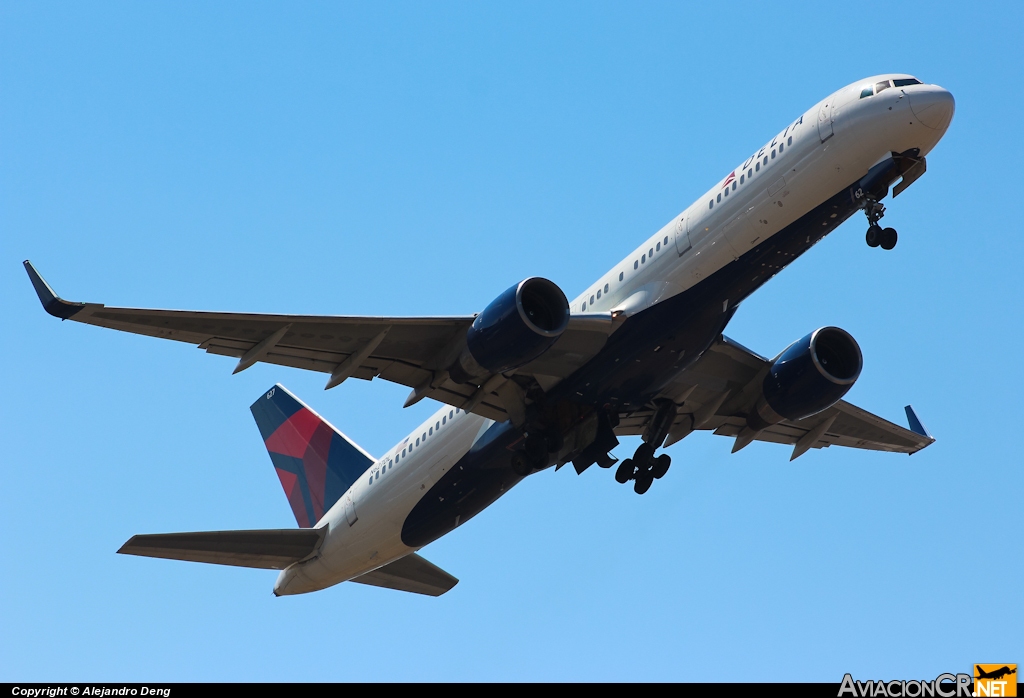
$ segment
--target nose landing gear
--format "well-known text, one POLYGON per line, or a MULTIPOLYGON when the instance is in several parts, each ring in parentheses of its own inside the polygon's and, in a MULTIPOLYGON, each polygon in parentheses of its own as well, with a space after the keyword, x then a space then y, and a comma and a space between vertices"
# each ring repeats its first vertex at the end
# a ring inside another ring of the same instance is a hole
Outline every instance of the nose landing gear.
POLYGON ((869 247, 881 247, 886 250, 891 250, 896 246, 898 239, 897 231, 890 227, 883 229, 878 222, 884 216, 885 206, 873 198, 868 198, 865 203, 864 210, 869 222, 869 227, 866 234, 866 241, 869 247))

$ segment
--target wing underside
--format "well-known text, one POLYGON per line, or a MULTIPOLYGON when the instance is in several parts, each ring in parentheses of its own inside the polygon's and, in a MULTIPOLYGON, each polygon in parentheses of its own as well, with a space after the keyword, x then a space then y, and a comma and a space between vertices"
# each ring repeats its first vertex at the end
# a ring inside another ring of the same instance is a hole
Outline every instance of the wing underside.
MULTIPOLYGON (((428 397, 500 422, 510 418, 499 388, 504 379, 476 384, 455 382, 445 372, 464 345, 466 333, 475 316, 401 317, 282 315, 108 307, 98 303, 75 303, 61 299, 27 260, 24 265, 46 311, 56 317, 91 325, 191 344, 212 354, 238 358, 235 373, 261 362, 330 374, 325 388, 335 387, 350 377, 365 380, 379 378, 412 388, 417 400, 428 397)), ((541 358, 517 372, 534 376, 545 386, 551 386, 572 373, 600 351, 612 330, 611 316, 574 316, 558 341, 541 358)))
MULTIPOLYGON (((717 435, 739 438, 746 425, 746 416, 758 393, 761 382, 771 362, 726 337, 722 337, 691 367, 682 373, 664 392, 664 396, 673 399, 681 407, 665 444, 670 445, 695 430, 711 431, 717 435)), ((794 458, 813 448, 825 448, 833 445, 873 450, 913 454, 935 441, 924 429, 910 407, 906 407, 908 419, 915 430, 899 426, 842 400, 825 411, 799 421, 784 421, 757 433, 753 440, 792 445, 794 458)), ((619 435, 640 435, 654 410, 642 410, 623 417, 615 431, 619 435)))

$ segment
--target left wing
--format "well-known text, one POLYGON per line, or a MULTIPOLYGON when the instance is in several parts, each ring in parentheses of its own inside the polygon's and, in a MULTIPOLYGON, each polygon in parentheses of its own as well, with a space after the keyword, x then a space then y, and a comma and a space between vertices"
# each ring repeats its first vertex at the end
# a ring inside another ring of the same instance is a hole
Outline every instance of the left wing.
MULTIPOLYGON (((734 452, 753 440, 794 445, 791 460, 814 448, 824 448, 834 445, 873 450, 912 454, 935 442, 909 405, 906 410, 911 429, 901 427, 842 400, 822 412, 799 421, 786 420, 749 437, 743 435, 747 415, 758 397, 761 383, 771 362, 723 335, 693 366, 681 373, 662 394, 681 406, 664 445, 670 445, 695 430, 712 430, 715 434, 737 438, 734 452)), ((640 435, 654 410, 642 410, 623 417, 614 432, 618 435, 640 435)))
MULTIPOLYGON (((466 331, 476 316, 430 317, 372 317, 257 314, 108 307, 97 303, 78 303, 62 300, 27 260, 23 264, 45 310, 55 317, 122 331, 190 343, 210 353, 239 358, 235 373, 262 362, 331 374, 325 389, 337 386, 349 377, 370 380, 376 377, 413 388, 407 404, 429 397, 500 422, 509 418, 506 401, 517 398, 515 391, 501 391, 505 378, 499 375, 486 378, 480 385, 455 383, 445 372, 465 345, 466 331)), ((610 318, 577 315, 570 319, 569 327, 542 359, 518 372, 540 377, 548 386, 572 373, 602 348, 613 326, 610 318)))

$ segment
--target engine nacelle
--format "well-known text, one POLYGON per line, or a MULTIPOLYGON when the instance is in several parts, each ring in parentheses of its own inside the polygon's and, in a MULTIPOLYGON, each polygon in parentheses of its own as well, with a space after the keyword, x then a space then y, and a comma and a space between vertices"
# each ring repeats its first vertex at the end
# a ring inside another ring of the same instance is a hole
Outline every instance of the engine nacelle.
POLYGON ((466 334, 466 348, 448 371, 455 382, 465 383, 481 376, 515 369, 537 358, 554 344, 567 327, 570 315, 567 298, 555 283, 540 277, 531 277, 503 292, 476 317, 466 334))
POLYGON ((863 364, 862 353, 854 338, 844 330, 834 327, 825 327, 814 331, 788 347, 773 363, 762 384, 762 394, 747 424, 753 428, 761 429, 784 420, 796 421, 816 414, 833 405, 847 393, 859 376, 863 364))

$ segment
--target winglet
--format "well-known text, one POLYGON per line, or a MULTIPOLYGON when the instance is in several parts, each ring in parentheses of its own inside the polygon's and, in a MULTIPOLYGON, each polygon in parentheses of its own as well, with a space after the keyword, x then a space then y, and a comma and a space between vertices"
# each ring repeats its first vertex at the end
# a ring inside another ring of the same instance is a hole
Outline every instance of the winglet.
POLYGON ((23 264, 40 301, 47 313, 62 320, 71 318, 83 308, 86 304, 69 302, 60 298, 40 275, 28 259, 23 264))
POLYGON ((911 406, 907 405, 905 408, 910 430, 933 441, 936 439, 927 431, 911 406))

